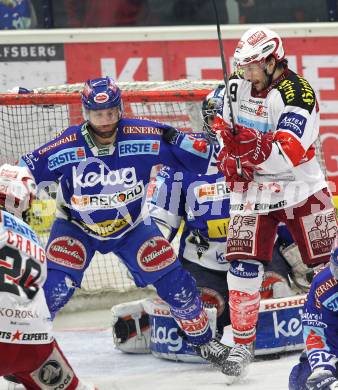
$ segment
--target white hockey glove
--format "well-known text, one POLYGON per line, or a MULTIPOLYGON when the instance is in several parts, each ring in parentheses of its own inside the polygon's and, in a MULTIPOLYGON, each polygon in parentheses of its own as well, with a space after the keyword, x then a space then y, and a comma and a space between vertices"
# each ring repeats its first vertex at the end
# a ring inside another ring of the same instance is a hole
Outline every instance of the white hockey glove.
POLYGON ((330 370, 327 370, 321 367, 316 369, 315 369, 312 374, 308 377, 306 384, 308 390, 334 390, 338 389, 338 381, 337 379, 330 370))
POLYGON ((112 314, 112 330, 114 342, 117 349, 127 353, 135 353, 139 354, 144 353, 150 353, 149 345, 150 343, 150 335, 149 316, 145 313, 142 300, 125 303, 113 306, 111 310, 112 314))
POLYGON ((281 247, 280 250, 281 254, 290 266, 292 272, 291 277, 296 286, 303 292, 308 292, 314 272, 311 268, 307 267, 302 261, 301 255, 299 251, 298 246, 294 243, 287 247, 281 247))

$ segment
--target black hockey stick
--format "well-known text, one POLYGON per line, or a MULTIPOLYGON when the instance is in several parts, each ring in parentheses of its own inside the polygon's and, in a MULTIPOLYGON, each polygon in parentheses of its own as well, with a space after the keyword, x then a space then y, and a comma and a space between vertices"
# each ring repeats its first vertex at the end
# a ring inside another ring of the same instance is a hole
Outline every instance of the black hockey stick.
MULTIPOLYGON (((232 133, 235 135, 239 134, 237 133, 234 119, 233 108, 231 100, 230 91, 225 59, 224 50, 221 33, 219 17, 217 7, 215 0, 212 0, 216 18, 217 31, 221 60, 223 74, 223 78, 225 86, 225 91, 226 99, 229 110, 229 117, 232 129, 232 133)), ((242 176, 242 170, 240 158, 236 156, 236 169, 238 175, 242 176)))

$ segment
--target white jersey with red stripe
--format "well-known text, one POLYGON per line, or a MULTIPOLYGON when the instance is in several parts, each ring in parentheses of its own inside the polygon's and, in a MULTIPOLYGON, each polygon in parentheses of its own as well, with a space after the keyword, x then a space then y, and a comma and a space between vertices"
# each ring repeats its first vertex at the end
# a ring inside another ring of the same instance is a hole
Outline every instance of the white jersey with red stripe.
POLYGON ((0 343, 27 344, 49 344, 53 339, 51 332, 52 323, 42 287, 46 279, 47 269, 45 252, 37 236, 28 224, 1 209, 0 214, 0 343))
MULTIPOLYGON (((248 191, 244 193, 231 192, 231 213, 265 213, 269 211, 290 207, 305 200, 311 195, 328 186, 315 154, 314 144, 319 136, 319 108, 314 91, 306 80, 288 69, 286 69, 279 79, 274 81, 268 89, 258 94, 252 89, 252 83, 236 76, 230 78, 230 91, 233 107, 235 123, 266 133, 270 131, 274 133, 274 140, 271 154, 266 161, 256 167, 254 181, 250 183, 248 191)), ((224 118, 229 122, 227 105, 225 102, 224 111, 224 118)))

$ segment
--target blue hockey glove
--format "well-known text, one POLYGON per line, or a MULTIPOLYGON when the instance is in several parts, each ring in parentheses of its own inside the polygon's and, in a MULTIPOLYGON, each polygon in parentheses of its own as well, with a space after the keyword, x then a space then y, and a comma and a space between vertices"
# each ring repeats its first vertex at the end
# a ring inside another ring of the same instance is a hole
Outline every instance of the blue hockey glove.
POLYGON ((313 371, 313 372, 308 378, 306 384, 308 390, 329 390, 338 389, 338 381, 337 379, 330 370, 327 370, 323 368, 318 368, 313 371))
POLYGON ((163 129, 163 133, 162 138, 167 142, 171 144, 177 144, 179 137, 182 133, 182 132, 177 129, 172 127, 168 127, 163 129))

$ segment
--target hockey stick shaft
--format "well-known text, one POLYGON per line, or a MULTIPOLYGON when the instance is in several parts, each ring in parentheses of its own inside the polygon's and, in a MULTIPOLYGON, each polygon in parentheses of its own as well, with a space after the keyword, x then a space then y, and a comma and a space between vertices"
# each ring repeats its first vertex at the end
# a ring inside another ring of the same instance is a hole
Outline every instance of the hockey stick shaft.
MULTIPOLYGON (((227 104, 229 111, 229 117, 232 128, 233 135, 237 135, 237 133, 234 119, 233 108, 230 93, 229 82, 227 73, 226 64, 223 45, 220 25, 219 16, 215 0, 212 0, 216 18, 217 31, 221 60, 223 74, 223 78, 225 87, 225 93, 227 104)), ((241 163, 239 157, 236 157, 236 169, 238 175, 242 176, 242 172, 241 163)))

